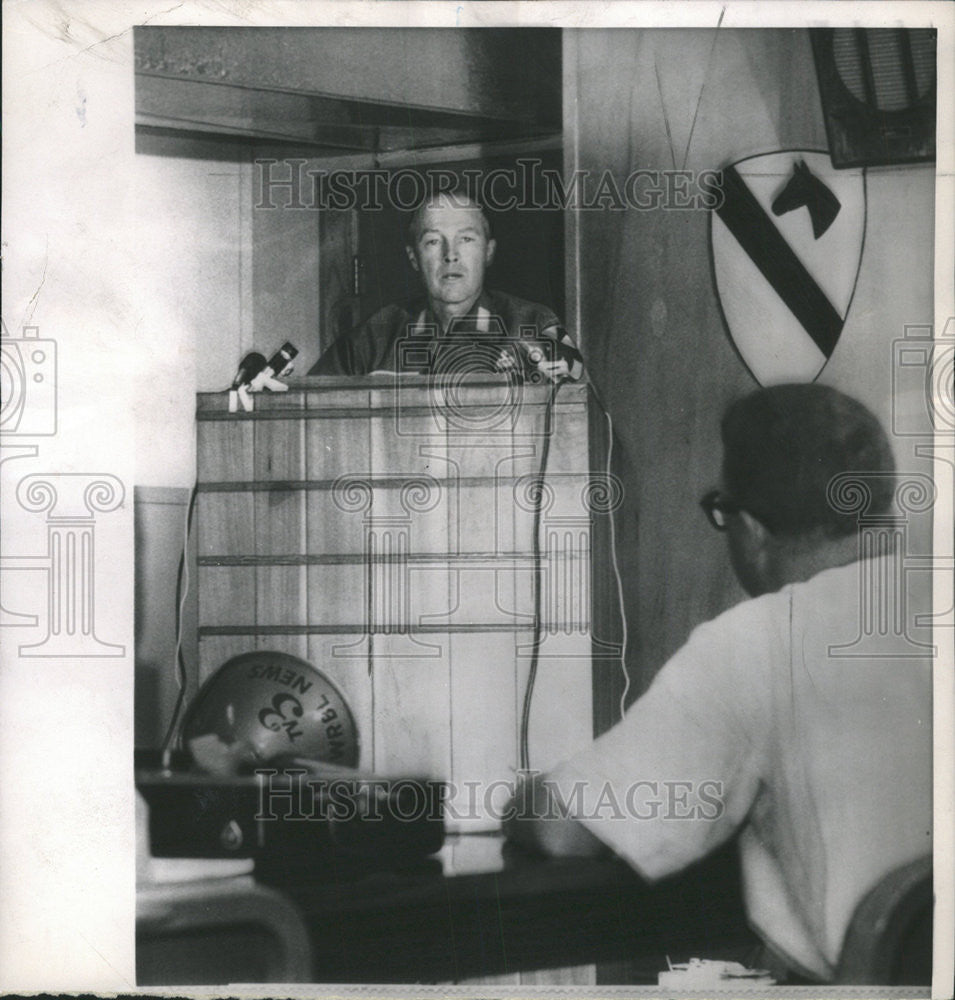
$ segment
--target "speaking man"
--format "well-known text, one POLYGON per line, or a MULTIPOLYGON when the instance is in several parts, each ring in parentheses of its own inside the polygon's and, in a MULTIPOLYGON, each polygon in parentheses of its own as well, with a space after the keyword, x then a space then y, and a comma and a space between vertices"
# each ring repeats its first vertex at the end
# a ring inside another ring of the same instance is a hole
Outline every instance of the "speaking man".
POLYGON ((555 381, 579 377, 583 366, 579 352, 551 309, 505 293, 484 289, 484 278, 496 250, 487 217, 478 204, 460 192, 444 192, 427 199, 414 214, 405 251, 424 285, 425 299, 407 305, 391 304, 329 346, 308 374, 367 374, 378 370, 432 374, 467 372, 515 371, 533 379, 555 381))
POLYGON ((557 854, 592 853, 606 844, 650 880, 678 871, 738 833, 749 920, 785 967, 813 980, 830 980, 835 972, 848 923, 861 898, 890 871, 931 852, 932 806, 931 665, 928 658, 899 657, 897 629, 882 626, 901 617, 891 582, 899 579, 897 553, 875 551, 865 559, 856 514, 841 510, 829 484, 846 472, 870 496, 867 515, 889 513, 894 497, 894 465, 889 443, 879 423, 861 404, 829 387, 790 384, 761 390, 729 407, 721 425, 724 455, 721 487, 704 496, 703 507, 714 527, 725 534, 734 570, 751 598, 696 629, 620 723, 546 777, 537 776, 520 787, 505 827, 512 839, 557 854))

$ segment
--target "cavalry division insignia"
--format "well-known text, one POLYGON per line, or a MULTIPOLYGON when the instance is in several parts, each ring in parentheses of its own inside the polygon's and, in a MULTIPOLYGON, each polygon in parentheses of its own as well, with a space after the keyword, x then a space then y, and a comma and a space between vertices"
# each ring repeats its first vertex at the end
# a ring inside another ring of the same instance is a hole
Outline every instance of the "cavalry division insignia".
POLYGON ((717 293, 731 339, 749 370, 761 385, 811 381, 818 376, 836 347, 852 302, 861 263, 866 223, 866 191, 862 169, 834 170, 827 153, 791 150, 745 158, 722 169, 721 205, 711 213, 710 239, 717 293))

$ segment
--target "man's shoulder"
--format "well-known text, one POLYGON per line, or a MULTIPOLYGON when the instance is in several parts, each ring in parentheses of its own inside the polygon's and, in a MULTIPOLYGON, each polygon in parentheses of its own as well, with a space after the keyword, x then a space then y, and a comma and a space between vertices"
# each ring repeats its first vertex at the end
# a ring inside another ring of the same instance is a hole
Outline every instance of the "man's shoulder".
POLYGON ((414 304, 410 302, 388 304, 367 316, 339 336, 324 352, 308 374, 313 375, 363 375, 382 368, 389 369, 394 362, 394 346, 419 313, 413 312, 414 304))
POLYGON ((745 599, 694 628, 684 648, 718 650, 725 654, 727 661, 738 665, 788 648, 797 634, 801 643, 810 635, 824 636, 833 629, 842 627, 847 619, 858 615, 860 562, 852 563, 823 570, 806 580, 787 584, 777 591, 745 599))
POLYGON ((411 321, 418 316, 424 307, 424 303, 417 300, 407 300, 389 303, 364 318, 358 325, 357 329, 370 327, 379 328, 390 328, 403 325, 411 321))
POLYGON ((522 298, 513 294, 496 290, 485 289, 485 297, 492 312, 498 312, 506 322, 518 322, 533 323, 542 329, 552 326, 558 326, 562 325, 555 311, 546 305, 522 298))
POLYGON ((745 637, 753 629, 766 628, 770 627, 781 618, 786 618, 791 599, 790 588, 784 587, 783 589, 756 597, 747 597, 708 620, 703 622, 694 629, 694 634, 701 631, 710 635, 721 634, 731 637, 738 637, 745 642, 745 637))

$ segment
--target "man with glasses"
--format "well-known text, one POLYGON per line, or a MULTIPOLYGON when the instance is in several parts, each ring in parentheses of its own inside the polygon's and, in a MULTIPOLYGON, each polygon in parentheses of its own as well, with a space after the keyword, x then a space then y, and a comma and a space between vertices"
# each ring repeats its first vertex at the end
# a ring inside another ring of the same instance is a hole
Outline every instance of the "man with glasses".
POLYGON ((589 854, 608 846, 651 880, 678 871, 738 833, 748 916, 782 966, 819 982, 833 978, 848 923, 859 900, 888 872, 931 851, 932 802, 931 665, 928 657, 898 656, 897 630, 887 625, 905 606, 890 607, 867 633, 878 599, 901 578, 897 553, 878 550, 860 531, 856 513, 833 501, 833 485, 846 476, 869 497, 866 517, 890 516, 896 482, 890 445, 876 418, 856 401, 824 385, 784 385, 758 391, 730 406, 722 422, 723 483, 701 503, 712 525, 725 534, 733 569, 752 598, 697 628, 619 724, 557 770, 522 783, 504 827, 513 839, 555 854, 589 854))

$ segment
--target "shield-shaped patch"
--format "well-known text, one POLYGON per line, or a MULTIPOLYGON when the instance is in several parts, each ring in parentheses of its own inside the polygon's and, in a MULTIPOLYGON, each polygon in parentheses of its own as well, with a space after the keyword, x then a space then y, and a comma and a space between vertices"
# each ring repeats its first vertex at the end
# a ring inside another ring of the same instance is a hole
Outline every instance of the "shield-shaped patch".
POLYGON ((851 304, 861 264, 866 222, 866 194, 863 170, 834 170, 827 153, 789 150, 745 158, 722 169, 722 203, 711 213, 711 245, 717 292, 729 333, 744 362, 761 385, 815 380, 831 356, 842 331, 851 304))

